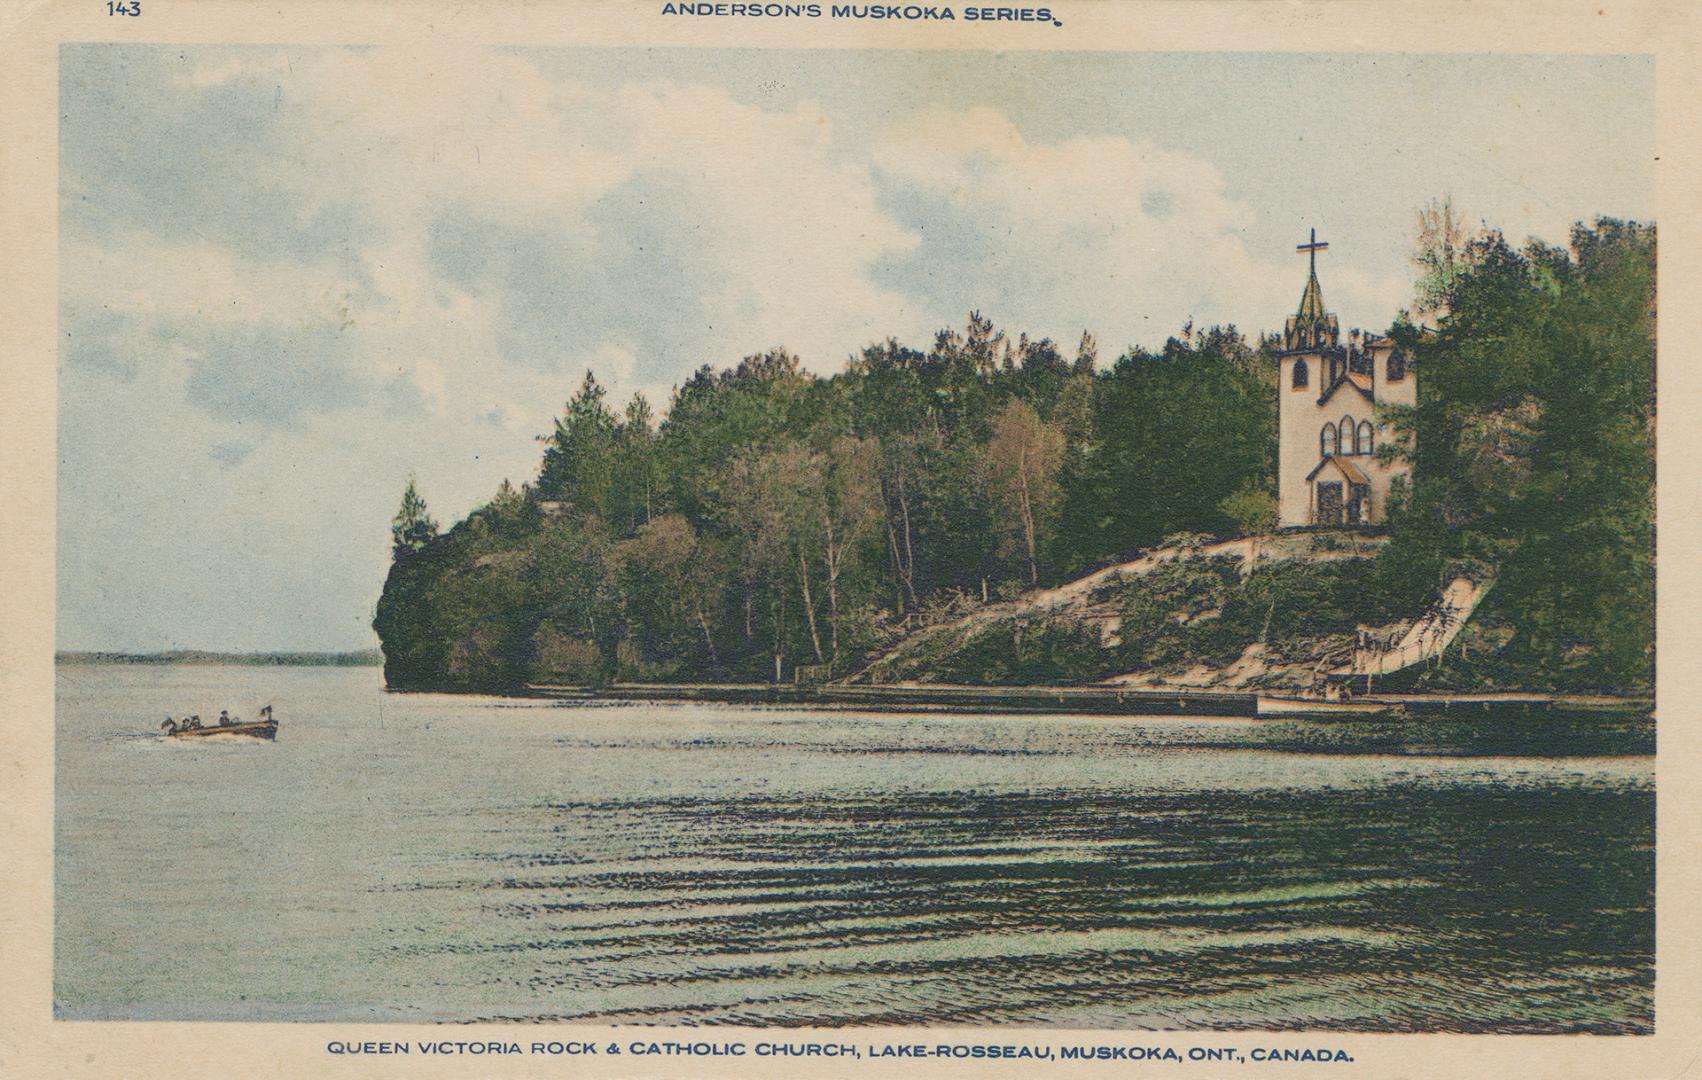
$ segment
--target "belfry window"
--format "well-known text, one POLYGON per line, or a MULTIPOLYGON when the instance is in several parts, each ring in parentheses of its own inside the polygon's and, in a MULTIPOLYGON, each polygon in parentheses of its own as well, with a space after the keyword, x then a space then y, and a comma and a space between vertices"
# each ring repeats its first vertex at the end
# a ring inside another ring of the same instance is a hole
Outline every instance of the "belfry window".
POLYGON ((1327 457, 1337 454, 1339 449, 1339 434, 1336 425, 1327 422, 1322 429, 1320 437, 1320 452, 1322 457, 1327 457))
POLYGON ((1350 415, 1344 415, 1339 422, 1338 426, 1341 455, 1352 455, 1360 452, 1356 442, 1357 429, 1355 423, 1350 415))
POLYGON ((1303 360, 1298 360, 1293 367, 1291 388, 1296 389, 1306 388, 1309 384, 1309 372, 1307 363, 1303 360))
POLYGON ((1368 420, 1360 422, 1356 436, 1356 453, 1363 455, 1368 455, 1374 452, 1373 426, 1368 420))

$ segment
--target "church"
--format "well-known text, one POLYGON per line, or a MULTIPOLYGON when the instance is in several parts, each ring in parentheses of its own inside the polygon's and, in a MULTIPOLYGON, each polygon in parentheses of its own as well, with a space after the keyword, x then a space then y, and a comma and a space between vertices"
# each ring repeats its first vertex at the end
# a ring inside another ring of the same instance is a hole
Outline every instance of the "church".
POLYGON ((1296 249, 1309 255, 1310 273, 1296 313, 1286 320, 1278 366, 1279 461, 1278 466, 1278 523, 1280 528, 1373 526, 1383 523, 1391 484, 1411 471, 1407 461, 1383 462, 1375 454, 1387 431, 1375 415, 1378 404, 1416 406, 1416 373, 1410 359, 1388 337, 1354 329, 1343 344, 1336 316, 1326 309, 1316 270, 1317 253, 1328 246, 1317 241, 1314 229, 1310 241, 1296 249))

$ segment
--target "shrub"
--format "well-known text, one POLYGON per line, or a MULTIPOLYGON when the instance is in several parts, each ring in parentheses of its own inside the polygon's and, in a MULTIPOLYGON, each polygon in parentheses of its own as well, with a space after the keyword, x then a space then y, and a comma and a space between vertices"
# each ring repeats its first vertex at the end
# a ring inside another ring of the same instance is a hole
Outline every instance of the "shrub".
POLYGON ((939 670, 944 681, 980 685, 1051 685, 1087 682, 1109 673, 1111 655, 1101 645, 1096 629, 1073 618, 1027 620, 1013 618, 997 620, 977 630, 961 647, 942 659, 939 670))

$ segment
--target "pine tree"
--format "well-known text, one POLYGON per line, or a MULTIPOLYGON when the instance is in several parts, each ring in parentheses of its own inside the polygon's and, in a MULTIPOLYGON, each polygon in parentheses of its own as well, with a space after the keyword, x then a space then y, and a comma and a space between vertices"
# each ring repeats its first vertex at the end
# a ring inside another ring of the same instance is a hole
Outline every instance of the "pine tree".
POLYGON ((414 476, 410 474, 399 510, 392 523, 393 547, 393 558, 398 560, 419 550, 437 536, 438 525, 429 515, 425 501, 418 493, 414 476))
POLYGON ((561 501, 576 517, 608 519, 619 422, 605 404, 606 392, 589 369, 580 389, 567 403, 563 416, 556 421, 554 432, 543 440, 546 446, 538 487, 545 498, 561 501))
POLYGON ((1096 369, 1098 361, 1098 346, 1096 338, 1088 331, 1084 329, 1079 343, 1076 357, 1072 367, 1072 373, 1092 375, 1096 369))

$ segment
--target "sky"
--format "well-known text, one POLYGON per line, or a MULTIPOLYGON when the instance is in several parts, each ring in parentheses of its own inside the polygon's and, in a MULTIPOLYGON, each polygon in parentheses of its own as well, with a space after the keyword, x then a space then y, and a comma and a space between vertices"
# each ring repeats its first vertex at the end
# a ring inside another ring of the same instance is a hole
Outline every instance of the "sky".
POLYGON ((326 47, 176 47, 97 44, 61 48, 58 648, 67 649, 349 650, 377 644, 369 625, 389 562, 389 525, 409 474, 446 527, 510 481, 533 480, 552 419, 590 369, 618 403, 642 392, 659 412, 691 370, 783 345, 825 376, 867 344, 892 336, 921 347, 977 309, 1005 330, 1073 345, 1089 329, 1107 360, 1132 345, 1156 347, 1188 322, 1273 331, 1298 301, 1306 273, 1295 248, 1313 228, 1331 246, 1318 263, 1326 300, 1346 325, 1384 330, 1410 301, 1415 209, 1437 196, 1514 238, 1564 243, 1571 223, 1601 215, 1654 220, 1653 61, 1649 57, 1197 54, 782 50, 514 49, 427 53, 326 47))

